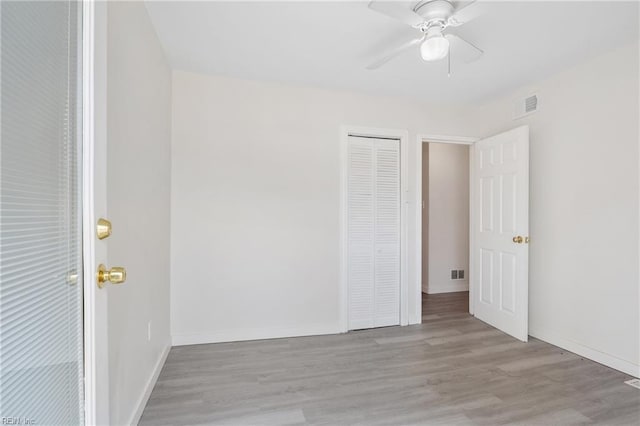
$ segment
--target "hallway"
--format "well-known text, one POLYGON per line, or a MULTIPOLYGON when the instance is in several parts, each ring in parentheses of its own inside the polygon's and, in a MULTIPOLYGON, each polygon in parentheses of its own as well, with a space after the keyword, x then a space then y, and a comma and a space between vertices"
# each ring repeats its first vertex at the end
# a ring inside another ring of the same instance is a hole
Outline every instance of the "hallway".
POLYGON ((433 294, 422 293, 422 317, 423 323, 431 318, 441 318, 442 316, 452 314, 452 315, 469 312, 469 294, 468 290, 463 292, 460 292, 433 294))

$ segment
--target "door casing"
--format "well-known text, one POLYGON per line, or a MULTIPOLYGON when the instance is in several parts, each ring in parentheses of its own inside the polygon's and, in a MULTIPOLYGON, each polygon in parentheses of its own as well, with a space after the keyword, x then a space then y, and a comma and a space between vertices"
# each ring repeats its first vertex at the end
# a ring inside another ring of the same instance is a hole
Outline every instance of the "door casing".
POLYGON ((422 299, 421 295, 422 291, 422 229, 423 209, 421 201, 422 199, 422 176, 423 172, 422 161, 423 143, 438 143, 464 145, 470 146, 469 165, 470 171, 469 176, 470 180, 469 185, 469 204, 470 208, 469 221, 469 243, 470 251, 469 256, 469 312, 473 315, 473 293, 474 295, 473 282, 474 273, 473 266, 473 250, 470 248, 473 246, 474 222, 474 209, 473 205, 474 195, 474 186, 472 181, 474 172, 473 155, 474 145, 480 138, 461 136, 429 135, 418 135, 416 145, 416 169, 415 194, 416 240, 416 244, 414 248, 416 261, 416 268, 415 273, 418 291, 418 304, 420 323, 422 316, 422 299))
POLYGON ((107 292, 97 288, 95 272, 99 263, 106 263, 107 251, 105 241, 96 241, 96 223, 98 218, 107 217, 106 184, 106 163, 107 141, 106 121, 107 21, 107 2, 96 2, 89 0, 83 0, 82 25, 82 42, 83 130, 82 135, 83 165, 82 199, 83 245, 84 347, 85 385, 84 389, 85 407, 85 423, 89 425, 109 425, 109 387, 107 319, 107 292))

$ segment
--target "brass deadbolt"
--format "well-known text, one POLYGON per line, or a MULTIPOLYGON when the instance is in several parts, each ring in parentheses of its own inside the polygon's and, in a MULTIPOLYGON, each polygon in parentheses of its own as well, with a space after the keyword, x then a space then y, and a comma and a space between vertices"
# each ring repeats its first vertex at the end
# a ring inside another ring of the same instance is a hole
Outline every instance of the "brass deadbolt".
POLYGON ((110 236, 112 232, 112 225, 110 221, 106 219, 102 218, 99 218, 97 222, 96 229, 97 238, 101 240, 106 238, 110 236))

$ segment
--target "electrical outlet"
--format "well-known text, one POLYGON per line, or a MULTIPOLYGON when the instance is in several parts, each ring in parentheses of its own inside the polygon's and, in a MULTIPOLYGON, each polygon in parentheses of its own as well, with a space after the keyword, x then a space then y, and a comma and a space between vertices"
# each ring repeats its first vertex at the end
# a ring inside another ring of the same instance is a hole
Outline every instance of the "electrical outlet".
POLYGON ((149 321, 148 324, 148 341, 151 341, 151 321, 149 321))

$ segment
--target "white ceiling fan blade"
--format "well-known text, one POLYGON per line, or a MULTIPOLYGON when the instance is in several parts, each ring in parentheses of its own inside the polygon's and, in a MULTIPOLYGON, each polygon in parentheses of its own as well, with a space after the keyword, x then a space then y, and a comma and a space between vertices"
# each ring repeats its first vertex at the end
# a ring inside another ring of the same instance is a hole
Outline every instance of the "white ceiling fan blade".
POLYGON ((403 22, 413 27, 417 27, 424 23, 424 18, 412 10, 397 2, 389 1, 370 1, 368 8, 403 22))
POLYGON ((418 45, 425 39, 426 35, 420 37, 409 41, 403 44, 389 52, 386 55, 372 63, 366 67, 369 70, 374 70, 380 67, 392 59, 396 57, 405 51, 413 47, 418 45))
POLYGON ((454 27, 462 25, 474 19, 483 14, 484 10, 484 6, 482 2, 477 0, 471 0, 473 1, 466 2, 461 5, 455 10, 453 15, 449 19, 449 25, 454 27))
POLYGON ((453 33, 448 33, 445 37, 449 40, 450 46, 450 54, 455 59, 459 58, 466 63, 470 63, 479 59, 484 53, 484 51, 470 42, 453 33))

